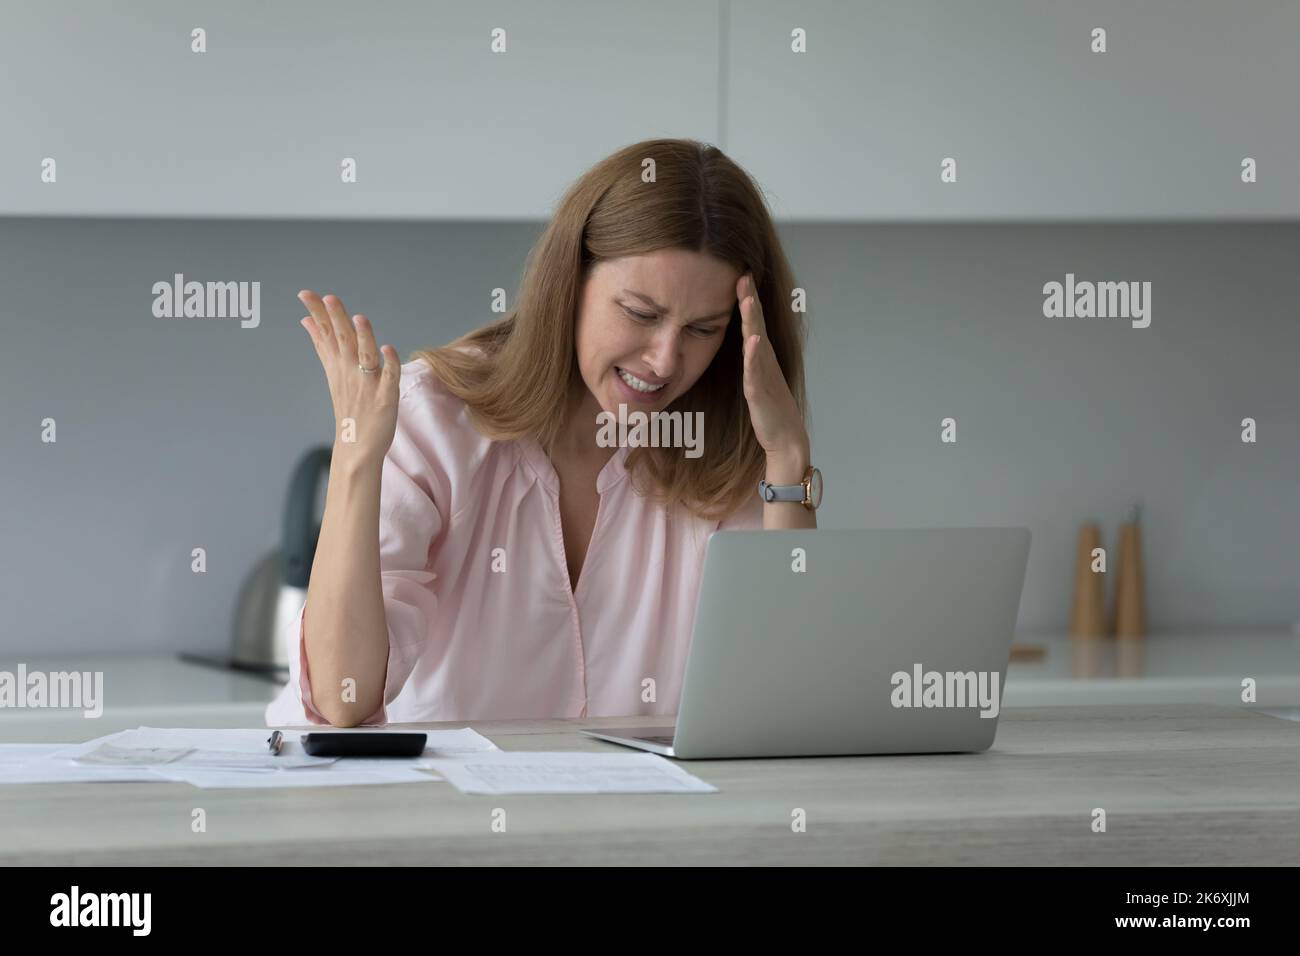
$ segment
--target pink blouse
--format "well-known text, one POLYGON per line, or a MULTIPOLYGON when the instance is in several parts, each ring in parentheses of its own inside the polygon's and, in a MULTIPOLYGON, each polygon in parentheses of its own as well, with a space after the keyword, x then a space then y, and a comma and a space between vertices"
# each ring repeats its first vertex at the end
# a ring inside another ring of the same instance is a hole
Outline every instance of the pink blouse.
MULTIPOLYGON (((763 506, 756 489, 752 502, 723 523, 702 521, 678 507, 672 514, 635 492, 624 464, 629 448, 621 447, 598 474, 599 508, 576 590, 571 589, 562 535, 558 475, 536 440, 494 441, 482 436, 470 422, 464 402, 448 391, 428 366, 418 360, 402 365, 396 434, 382 466, 379 526, 380 564, 389 646, 384 704, 363 723, 673 714, 677 712, 708 535, 719 528, 762 529, 763 506)), ((289 682, 265 710, 268 726, 329 723, 312 704, 313 689, 302 635, 303 607, 284 636, 289 648, 289 682)))

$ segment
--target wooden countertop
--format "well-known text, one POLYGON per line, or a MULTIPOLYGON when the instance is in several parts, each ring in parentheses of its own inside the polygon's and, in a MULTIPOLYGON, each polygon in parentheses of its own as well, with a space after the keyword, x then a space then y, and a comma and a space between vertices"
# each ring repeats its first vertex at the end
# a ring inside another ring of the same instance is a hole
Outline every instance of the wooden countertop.
MULTIPOLYGON (((177 783, 0 786, 0 864, 106 864, 472 864, 942 864, 1267 865, 1300 863, 1300 724, 1239 708, 1192 705, 1005 708, 993 749, 983 754, 690 761, 681 764, 721 790, 715 794, 464 796, 447 782, 300 790, 202 790, 177 783), (206 809, 207 833, 190 832, 191 810, 206 809), (1092 810, 1099 806, 1107 812, 1107 833, 1092 833, 1092 810), (807 833, 791 832, 791 813, 799 807, 807 813, 807 833), (492 810, 507 811, 507 833, 492 832, 492 810)), ((505 750, 625 750, 575 733, 578 727, 645 725, 646 717, 469 723, 505 750)), ((82 740, 137 724, 131 713, 97 720, 31 719, 4 725, 6 741, 82 740)), ((162 709, 150 721, 155 726, 182 726, 181 712, 162 709)), ((230 713, 210 726, 239 726, 230 713)), ((465 724, 418 724, 421 729, 465 724)))

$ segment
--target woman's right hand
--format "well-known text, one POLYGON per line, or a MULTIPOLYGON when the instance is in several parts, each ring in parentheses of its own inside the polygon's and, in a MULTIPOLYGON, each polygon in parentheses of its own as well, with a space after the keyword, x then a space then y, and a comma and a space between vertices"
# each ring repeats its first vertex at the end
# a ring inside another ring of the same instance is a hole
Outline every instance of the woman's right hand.
POLYGON ((297 296, 312 314, 299 321, 311 337, 327 379, 336 421, 335 456, 344 455, 361 464, 382 462, 395 434, 399 393, 400 363, 396 350, 388 344, 378 350, 369 320, 359 313, 350 320, 340 299, 332 294, 322 298, 310 290, 303 290, 297 296), (375 370, 369 373, 361 371, 360 366, 375 370))

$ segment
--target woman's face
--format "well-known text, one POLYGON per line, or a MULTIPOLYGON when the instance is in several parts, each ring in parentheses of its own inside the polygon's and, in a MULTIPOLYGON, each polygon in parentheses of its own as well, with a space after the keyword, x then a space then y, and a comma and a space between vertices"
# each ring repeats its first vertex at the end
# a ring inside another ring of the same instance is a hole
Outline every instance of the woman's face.
POLYGON ((707 254, 679 249, 666 249, 643 255, 600 261, 591 267, 583 288, 576 328, 576 352, 583 381, 602 409, 617 416, 620 403, 628 406, 628 412, 661 410, 690 389, 709 366, 720 347, 737 301, 739 270, 707 254), (640 381, 627 382, 627 375, 640 381))

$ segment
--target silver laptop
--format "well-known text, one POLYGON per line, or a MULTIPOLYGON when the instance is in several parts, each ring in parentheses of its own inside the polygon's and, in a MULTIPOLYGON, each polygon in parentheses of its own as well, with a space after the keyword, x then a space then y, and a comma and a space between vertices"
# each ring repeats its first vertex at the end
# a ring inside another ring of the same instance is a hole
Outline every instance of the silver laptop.
POLYGON ((988 750, 994 739, 1030 546, 1028 528, 936 528, 721 531, 710 535, 677 718, 675 726, 586 729, 589 736, 681 759, 952 752, 988 750))

